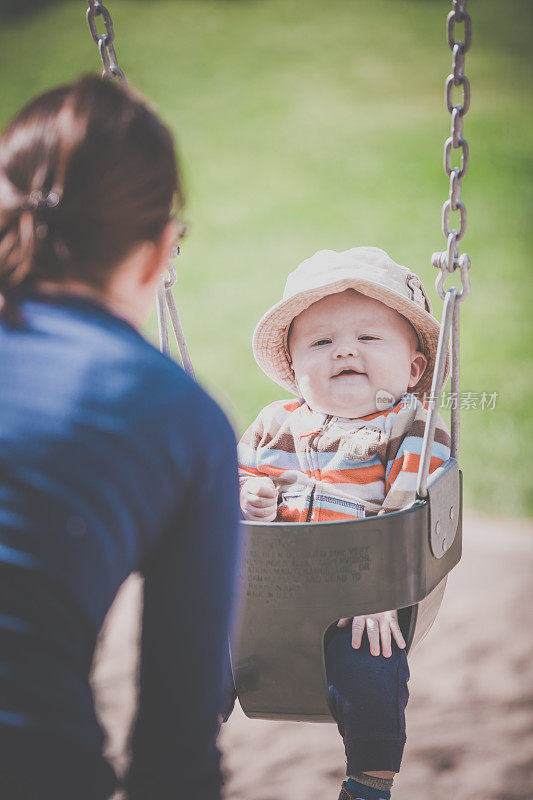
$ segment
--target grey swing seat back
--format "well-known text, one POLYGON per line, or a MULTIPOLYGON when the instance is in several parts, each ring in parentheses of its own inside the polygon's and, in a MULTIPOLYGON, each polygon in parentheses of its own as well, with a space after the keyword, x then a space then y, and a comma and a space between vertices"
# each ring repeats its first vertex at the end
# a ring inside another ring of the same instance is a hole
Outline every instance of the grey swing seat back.
POLYGON ((231 646, 232 669, 241 707, 248 717, 305 721, 332 721, 324 660, 324 638, 329 627, 340 618, 392 609, 407 609, 400 616, 409 649, 421 640, 433 622, 439 609, 448 573, 461 558, 461 474, 455 459, 450 459, 429 477, 427 498, 416 502, 410 509, 381 516, 342 522, 307 523, 242 523, 244 543, 240 572, 240 601, 231 646))

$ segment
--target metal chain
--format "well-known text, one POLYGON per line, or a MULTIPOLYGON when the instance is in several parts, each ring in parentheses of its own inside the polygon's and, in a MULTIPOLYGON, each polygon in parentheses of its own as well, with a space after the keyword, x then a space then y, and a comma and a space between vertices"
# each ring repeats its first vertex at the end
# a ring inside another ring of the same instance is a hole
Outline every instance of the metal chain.
MULTIPOLYGON (((166 273, 162 273, 156 296, 156 300, 160 347, 160 351, 170 355, 170 342, 168 320, 168 315, 170 317, 184 369, 194 378, 194 371, 172 291, 177 275, 170 259, 166 273)), ((88 0, 87 20, 92 37, 98 47, 103 66, 102 78, 111 79, 117 78, 122 84, 126 84, 126 79, 123 71, 119 68, 114 47, 114 31, 112 19, 109 10, 98 0, 88 0), (96 24, 97 16, 102 16, 105 27, 105 33, 99 35, 96 24)), ((178 227, 178 235, 181 240, 186 233, 187 227, 182 223, 178 227)), ((171 258, 176 258, 181 253, 177 244, 172 253, 171 258)))
MULTIPOLYGON (((452 72, 446 79, 445 89, 446 105, 451 117, 451 135, 446 141, 444 147, 444 169, 450 180, 448 200, 442 206, 442 230, 447 242, 447 250, 432 254, 432 264, 440 270, 436 282, 436 289, 444 303, 427 417, 417 480, 417 495, 423 498, 428 495, 428 477, 438 409, 443 386, 446 360, 451 345, 451 391, 457 398, 460 393, 460 334, 459 303, 467 297, 470 291, 469 271, 471 258, 465 253, 459 256, 459 244, 466 232, 467 216, 466 208, 461 199, 461 185, 469 164, 469 150, 467 141, 463 138, 463 122, 470 105, 470 82, 464 73, 465 53, 470 49, 472 34, 471 18, 466 11, 466 0, 453 0, 453 9, 447 16, 447 40, 453 55, 452 72), (444 285, 448 274, 454 272, 459 267, 462 287, 460 291, 454 286, 446 290, 444 285), (464 41, 455 41, 455 24, 464 22, 464 41), (452 149, 461 150, 461 167, 452 167, 452 149), (454 87, 462 87, 462 103, 454 105, 452 97, 454 87), (459 228, 450 229, 450 212, 459 212, 459 228)), ((451 408, 451 437, 450 458, 457 460, 459 452, 460 426, 459 403, 451 408)))
POLYGON ((444 144, 444 169, 450 180, 449 195, 442 208, 442 230, 447 244, 446 251, 434 253, 431 260, 433 265, 440 270, 439 275, 436 280, 436 289, 441 298, 445 297, 445 281, 448 273, 452 273, 459 267, 461 276, 462 290, 457 296, 458 301, 464 300, 470 292, 469 274, 470 258, 468 254, 459 255, 459 244, 465 235, 467 223, 467 209, 461 198, 462 181, 468 170, 469 164, 469 146, 463 135, 463 123, 470 106, 470 82, 464 72, 466 52, 470 49, 472 38, 472 29, 471 18, 466 10, 466 0, 452 0, 453 8, 447 18, 447 40, 452 53, 452 72, 448 75, 445 85, 445 99, 447 108, 451 116, 451 135, 444 144), (455 39, 455 23, 464 23, 464 41, 455 39), (452 167, 452 150, 461 150, 461 166, 452 167), (462 87, 461 103, 453 104, 453 87, 462 87), (450 216, 451 212, 459 214, 458 227, 450 228, 450 216))
POLYGON ((121 83, 126 83, 125 75, 118 65, 117 59, 114 47, 114 31, 112 19, 109 10, 98 0, 88 0, 87 20, 92 37, 98 47, 103 66, 102 77, 109 79, 118 78, 121 83), (100 35, 97 29, 96 20, 98 16, 102 15, 105 27, 105 33, 100 35))

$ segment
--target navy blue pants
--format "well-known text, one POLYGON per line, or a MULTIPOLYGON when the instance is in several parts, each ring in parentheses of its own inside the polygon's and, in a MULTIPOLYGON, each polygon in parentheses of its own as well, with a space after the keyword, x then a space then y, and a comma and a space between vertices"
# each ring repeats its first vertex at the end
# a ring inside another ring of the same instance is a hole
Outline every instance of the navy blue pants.
MULTIPOLYGON (((361 646, 356 650, 351 647, 351 628, 334 630, 327 638, 325 656, 327 676, 334 715, 344 742, 347 761, 347 776, 364 771, 399 771, 406 739, 405 726, 405 709, 409 695, 407 684, 409 677, 409 670, 405 650, 400 650, 393 641, 392 657, 370 655, 368 639, 365 632, 361 646)), ((236 692, 229 690, 223 707, 223 718, 227 719, 232 710, 236 692)))
POLYGON ((364 771, 399 771, 406 739, 405 726, 405 709, 409 695, 407 684, 409 675, 406 653, 393 642, 391 658, 370 655, 368 639, 365 633, 360 649, 355 650, 351 645, 351 628, 335 630, 327 644, 325 654, 326 670, 335 719, 344 742, 347 761, 347 776, 364 771))

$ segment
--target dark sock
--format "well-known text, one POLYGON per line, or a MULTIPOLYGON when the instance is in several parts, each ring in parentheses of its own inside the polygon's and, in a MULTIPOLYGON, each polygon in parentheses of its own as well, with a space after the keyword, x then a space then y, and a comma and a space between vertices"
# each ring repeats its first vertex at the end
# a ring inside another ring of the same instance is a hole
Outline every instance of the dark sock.
POLYGON ((389 790, 377 789, 360 783, 352 778, 348 778, 346 782, 346 787, 354 799, 363 800, 390 800, 391 794, 389 790))

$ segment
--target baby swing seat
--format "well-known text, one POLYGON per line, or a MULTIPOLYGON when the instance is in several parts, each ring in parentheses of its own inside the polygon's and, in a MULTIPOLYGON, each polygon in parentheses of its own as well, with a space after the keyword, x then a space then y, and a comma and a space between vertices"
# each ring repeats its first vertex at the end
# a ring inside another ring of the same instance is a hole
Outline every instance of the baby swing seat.
POLYGON ((448 572, 461 560, 461 474, 455 459, 450 459, 429 477, 427 498, 416 502, 410 509, 377 517, 330 523, 242 523, 244 550, 241 566, 241 604, 231 650, 233 674, 241 706, 247 716, 273 719, 332 722, 324 659, 324 638, 329 627, 340 618, 397 608, 408 649, 412 649, 431 627, 440 606, 448 572))

